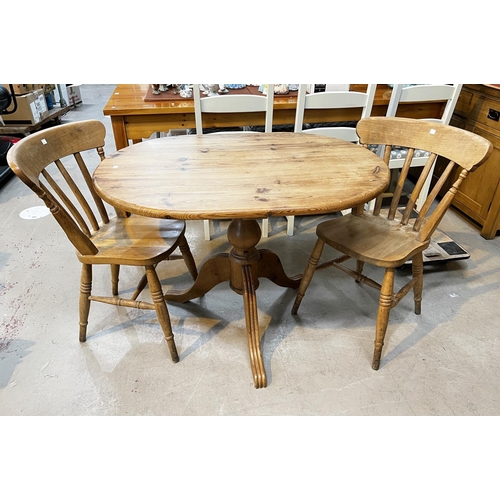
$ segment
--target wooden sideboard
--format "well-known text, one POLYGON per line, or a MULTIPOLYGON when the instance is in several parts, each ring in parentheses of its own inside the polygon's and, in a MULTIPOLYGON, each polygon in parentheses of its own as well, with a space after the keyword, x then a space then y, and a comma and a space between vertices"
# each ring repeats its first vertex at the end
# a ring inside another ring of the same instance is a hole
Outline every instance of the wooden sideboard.
MULTIPOLYGON (((477 171, 470 173, 461 186, 453 202, 454 206, 475 221, 482 227, 480 235, 486 239, 493 239, 500 228, 500 85, 486 84, 464 84, 451 121, 451 125, 471 131, 488 139, 494 145, 494 151, 486 163, 479 167, 477 171)), ((435 170, 439 172, 439 162, 435 170)))

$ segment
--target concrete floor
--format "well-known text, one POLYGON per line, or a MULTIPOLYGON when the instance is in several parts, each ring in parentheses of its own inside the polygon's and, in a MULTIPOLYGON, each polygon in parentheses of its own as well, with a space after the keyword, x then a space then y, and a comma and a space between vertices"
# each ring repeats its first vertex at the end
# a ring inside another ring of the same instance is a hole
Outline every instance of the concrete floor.
MULTIPOLYGON (((42 202, 15 177, 0 188, 1 223, 0 274, 0 415, 455 415, 498 415, 500 411, 498 309, 500 294, 500 238, 485 241, 474 224, 452 209, 439 227, 470 253, 471 259, 425 268, 422 316, 414 315, 411 295, 403 300, 392 312, 379 372, 371 369, 377 299, 376 291, 355 284, 353 280, 333 268, 317 272, 296 318, 289 313, 296 293, 262 280, 258 295, 263 354, 269 387, 256 391, 252 381, 241 298, 222 283, 204 297, 183 305, 168 305, 181 362, 172 364, 154 312, 125 309, 92 303, 87 343, 78 342, 78 302, 80 266, 67 239, 51 216, 24 220, 19 213, 42 202)), ((291 239, 285 235, 285 219, 273 218, 270 238, 259 245, 278 252, 289 275, 302 273, 315 240, 314 225, 323 218, 296 218, 300 225, 291 239)), ((82 85, 82 105, 66 114, 62 123, 90 118, 102 119, 108 130, 106 154, 116 151, 109 118, 102 115, 102 109, 114 89, 114 85, 82 85)), ((189 221, 187 235, 197 264, 214 252, 229 250, 223 224, 209 243, 204 241, 201 221, 189 221)), ((181 260, 163 265, 160 276, 165 287, 189 285, 190 278, 181 260)), ((109 269, 96 269, 94 291, 109 286, 109 269)), ((133 288, 140 271, 123 269, 120 285, 133 288)), ((408 272, 397 271, 402 279, 408 272)))

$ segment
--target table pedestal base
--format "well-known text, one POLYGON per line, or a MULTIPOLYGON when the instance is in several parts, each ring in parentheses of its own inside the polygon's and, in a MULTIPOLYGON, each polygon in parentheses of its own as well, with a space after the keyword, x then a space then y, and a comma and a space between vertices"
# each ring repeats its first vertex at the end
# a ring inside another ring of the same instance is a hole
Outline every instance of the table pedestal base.
POLYGON ((250 360, 255 388, 263 388, 267 386, 266 376, 261 355, 256 294, 256 290, 259 285, 259 277, 267 278, 279 286, 297 289, 300 283, 301 275, 290 277, 286 275, 279 257, 274 253, 268 250, 259 250, 255 248, 261 237, 260 227, 256 220, 233 219, 228 228, 228 239, 233 246, 232 252, 217 254, 207 260, 202 266, 194 283, 189 289, 182 291, 171 290, 164 296, 167 301, 182 303, 204 295, 219 283, 229 281, 231 288, 237 293, 243 296, 250 360))

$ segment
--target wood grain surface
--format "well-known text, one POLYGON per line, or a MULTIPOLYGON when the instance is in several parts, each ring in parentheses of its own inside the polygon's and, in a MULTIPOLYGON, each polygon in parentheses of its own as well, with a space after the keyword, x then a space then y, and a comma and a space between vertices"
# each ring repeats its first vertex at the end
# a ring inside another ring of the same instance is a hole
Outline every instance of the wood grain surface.
POLYGON ((272 216, 320 214, 338 211, 369 201, 382 191, 389 183, 389 169, 379 157, 360 146, 335 139, 294 133, 190 135, 162 138, 142 142, 120 150, 103 161, 94 172, 94 184, 97 191, 106 201, 119 208, 145 216, 182 219, 259 218, 272 216))

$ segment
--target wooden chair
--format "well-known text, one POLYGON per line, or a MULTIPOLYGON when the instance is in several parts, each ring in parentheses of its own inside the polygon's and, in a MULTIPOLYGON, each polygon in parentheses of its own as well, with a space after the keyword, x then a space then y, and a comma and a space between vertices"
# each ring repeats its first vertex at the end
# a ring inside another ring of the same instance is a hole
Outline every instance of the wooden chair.
MULTIPOLYGON (((441 114, 440 118, 429 118, 424 116, 420 119, 438 123, 449 124, 458 100, 463 84, 430 84, 405 86, 404 84, 394 84, 386 116, 391 117, 398 116, 398 107, 400 103, 417 102, 443 102, 441 114)), ((393 148, 392 156, 389 165, 389 169, 400 169, 403 165, 408 151, 405 147, 393 148)), ((428 159, 430 152, 422 150, 416 150, 410 167, 423 167, 428 159)), ((432 177, 432 171, 422 189, 416 204, 416 211, 420 210, 424 203, 429 191, 432 177)), ((386 196, 391 196, 397 178, 397 174, 392 175, 393 181, 386 196)), ((379 149, 378 153, 382 156, 382 149, 379 149)), ((374 200, 369 208, 373 209, 374 200)))
MULTIPOLYGON (((204 132, 204 123, 203 114, 226 113, 265 113, 265 125, 264 132, 268 133, 272 132, 274 94, 274 84, 268 84, 268 90, 267 95, 233 94, 208 97, 200 97, 200 84, 193 84, 193 90, 195 114, 196 133, 201 136, 204 132)), ((204 220, 204 234, 205 240, 210 241, 210 220, 204 220)), ((263 219, 262 224, 262 237, 268 237, 269 226, 268 219, 263 219)), ((221 131, 216 133, 233 133, 231 132, 221 131)), ((247 132, 255 133, 251 131, 243 131, 247 132)))
POLYGON ((102 161, 104 154, 105 126, 98 120, 89 120, 66 124, 40 131, 23 139, 9 151, 8 162, 15 174, 33 191, 41 198, 76 249, 76 255, 82 266, 80 289, 80 341, 85 342, 91 301, 149 310, 155 310, 169 348, 172 360, 177 363, 178 357, 168 311, 156 269, 157 263, 176 257, 171 254, 178 246, 193 280, 197 277, 197 269, 185 236, 185 225, 184 221, 153 219, 117 212, 118 216, 110 218, 103 201, 94 190, 91 177, 84 159, 92 160, 92 156, 98 161, 95 149, 102 161), (145 273, 132 297, 128 299, 118 297, 118 281, 120 265, 145 267, 145 273), (110 265, 112 282, 112 296, 91 296, 92 278, 92 265, 110 265), (153 303, 135 300, 147 283, 149 286, 153 303), (90 196, 83 195, 87 190, 90 196), (74 158, 76 165, 71 164, 74 158))
POLYGON ((382 196, 378 197, 373 212, 365 211, 363 206, 355 207, 351 214, 319 224, 316 231, 317 240, 304 273, 292 311, 295 315, 315 271, 333 265, 360 282, 381 291, 376 326, 375 345, 372 368, 378 370, 390 311, 413 288, 415 313, 420 315, 423 283, 423 251, 429 246, 432 234, 443 217, 463 180, 489 157, 493 148, 489 141, 470 132, 443 124, 404 118, 372 117, 360 121, 357 126, 360 141, 365 147, 370 144, 380 144, 384 146, 384 161, 388 165, 392 147, 396 145, 409 148, 409 153, 403 166, 390 208, 384 216, 381 211, 382 196), (398 208, 399 198, 410 167, 412 154, 417 148, 431 152, 406 206, 401 213, 398 208), (437 155, 450 160, 417 216, 413 221, 411 217, 418 197, 437 155), (412 258, 412 279, 394 294, 395 269, 412 258), (362 274, 365 263, 386 269, 381 285, 362 274), (456 165, 462 171, 454 184, 438 202, 437 195, 456 165), (325 244, 341 252, 342 256, 321 265, 317 265, 325 244), (350 269, 341 264, 350 258, 357 259, 356 270, 350 269))
MULTIPOLYGON (((377 84, 368 84, 366 92, 356 92, 347 90, 343 91, 329 91, 307 94, 306 91, 308 84, 300 84, 298 93, 296 113, 294 131, 304 133, 319 135, 323 135, 356 143, 358 142, 358 136, 356 132, 355 124, 346 123, 339 126, 333 126, 333 124, 321 125, 315 126, 311 128, 304 128, 304 116, 305 110, 312 109, 336 109, 359 108, 361 113, 361 118, 369 117, 371 113, 377 84)), ((294 216, 288 216, 287 231, 288 236, 292 236, 294 229, 294 216)), ((342 213, 349 213, 348 209, 342 213)))

